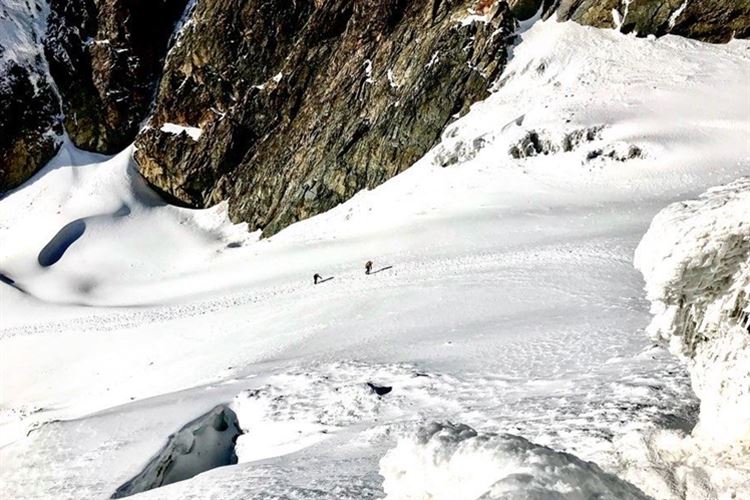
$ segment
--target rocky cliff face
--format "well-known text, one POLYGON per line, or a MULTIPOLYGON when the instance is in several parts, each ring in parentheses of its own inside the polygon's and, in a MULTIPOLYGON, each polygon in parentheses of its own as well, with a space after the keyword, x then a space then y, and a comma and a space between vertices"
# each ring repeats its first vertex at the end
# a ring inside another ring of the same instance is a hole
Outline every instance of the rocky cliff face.
POLYGON ((384 2, 316 1, 297 2, 292 6, 269 0, 248 6, 229 0, 199 2, 188 26, 169 56, 150 126, 138 135, 136 159, 144 176, 157 188, 189 206, 206 206, 228 198, 232 218, 271 234, 291 223, 329 209, 364 188, 373 188, 407 167, 434 145, 447 122, 483 96, 504 65, 515 18, 526 19, 538 11, 550 13, 557 9, 560 18, 643 34, 675 33, 720 42, 750 26, 750 12, 743 3, 637 0, 626 6, 618 0, 584 1, 512 0, 508 3, 492 0, 451 2, 392 0, 384 2))
POLYGON ((635 32, 642 36, 653 34, 659 36, 669 33, 710 42, 726 42, 733 38, 745 38, 750 36, 750 0, 563 0, 559 0, 557 15, 560 20, 573 20, 582 24, 603 28, 616 28, 626 33, 635 32))
POLYGON ((59 145, 62 128, 58 101, 49 82, 32 68, 11 62, 3 69, 4 73, 0 82, 0 128, 0 192, 16 187, 33 175, 37 170, 53 156, 59 145))
POLYGON ((292 3, 270 0, 249 3, 232 0, 211 2, 199 2, 189 24, 170 53, 150 124, 137 138, 135 156, 143 175, 154 185, 190 206, 204 206, 229 198, 231 216, 271 234, 293 222, 327 210, 352 196, 360 189, 374 187, 411 165, 435 144, 446 124, 484 96, 504 67, 515 24, 505 2, 456 2, 425 0, 316 1, 302 0, 292 3), (201 129, 201 136, 175 133, 171 124, 201 129))
POLYGON ((672 33, 714 42, 750 35, 750 0, 410 0, 257 0, 5 0, 0 18, 0 193, 21 183, 47 162, 61 142, 62 120, 73 143, 85 149, 107 153, 119 151, 136 138, 136 159, 145 178, 173 200, 199 208, 229 198, 231 216, 271 234, 291 223, 329 209, 364 188, 372 188, 408 167, 435 143, 446 124, 484 96, 504 67, 516 19, 527 19, 537 12, 590 25, 646 35, 672 33), (186 25, 173 37, 182 20, 186 25), (140 128, 149 115, 149 127, 140 128))
POLYGON ((149 109, 167 48, 167 43, 185 8, 186 0, 50 0, 50 12, 45 42, 45 51, 51 74, 61 95, 65 118, 65 127, 72 141, 81 148, 106 153, 118 152, 131 143, 149 109))
POLYGON ((52 83, 48 76, 47 67, 41 48, 41 41, 44 35, 48 12, 45 4, 16 1, 9 1, 0 5, 0 193, 19 185, 36 172, 38 168, 50 159, 60 145, 62 132, 60 108, 52 83))
POLYGON ((61 143, 63 126, 74 143, 84 149, 106 153, 117 153, 132 142, 150 108, 170 38, 178 21, 184 13, 187 0, 20 0, 5 0, 0 10, 0 193, 17 186, 26 180, 51 158, 61 143))

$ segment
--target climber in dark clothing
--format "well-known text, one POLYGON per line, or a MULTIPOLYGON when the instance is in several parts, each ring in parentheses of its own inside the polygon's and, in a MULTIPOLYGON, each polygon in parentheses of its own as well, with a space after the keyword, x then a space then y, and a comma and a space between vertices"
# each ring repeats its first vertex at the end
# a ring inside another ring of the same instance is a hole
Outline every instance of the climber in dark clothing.
POLYGON ((323 278, 317 273, 315 273, 313 277, 315 286, 317 283, 323 278))
POLYGON ((371 273, 373 265, 373 262, 371 261, 367 261, 365 265, 366 274, 368 275, 371 273))

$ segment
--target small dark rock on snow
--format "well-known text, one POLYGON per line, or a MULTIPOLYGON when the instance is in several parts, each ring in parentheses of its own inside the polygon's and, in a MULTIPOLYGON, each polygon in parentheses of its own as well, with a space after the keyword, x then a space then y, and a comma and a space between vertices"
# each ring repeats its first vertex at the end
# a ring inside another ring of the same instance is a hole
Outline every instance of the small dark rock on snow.
POLYGON ((368 382, 367 381, 367 385, 371 390, 371 391, 379 396, 382 396, 391 392, 393 387, 389 386, 381 386, 368 382))

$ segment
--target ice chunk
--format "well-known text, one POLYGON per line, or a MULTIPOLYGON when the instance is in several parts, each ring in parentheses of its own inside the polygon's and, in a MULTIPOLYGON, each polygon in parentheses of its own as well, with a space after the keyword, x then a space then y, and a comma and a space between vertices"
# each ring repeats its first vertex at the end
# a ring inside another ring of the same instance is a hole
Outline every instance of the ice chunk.
POLYGON ((750 436, 750 307, 748 300, 750 294, 750 178, 744 178, 730 184, 709 190, 696 200, 672 204, 657 214, 635 253, 635 266, 645 275, 647 295, 654 315, 648 331, 656 338, 669 342, 673 353, 688 357, 693 387, 701 402, 700 422, 696 432, 719 442, 730 443, 736 439, 750 436))
POLYGON ((380 460, 380 473, 384 478, 383 486, 388 499, 418 499, 429 498, 434 500, 483 499, 582 499, 598 498, 643 499, 648 498, 634 486, 603 471, 594 463, 584 461, 572 455, 534 444, 522 437, 508 434, 481 433, 464 424, 432 423, 420 429, 415 435, 404 438, 380 460))

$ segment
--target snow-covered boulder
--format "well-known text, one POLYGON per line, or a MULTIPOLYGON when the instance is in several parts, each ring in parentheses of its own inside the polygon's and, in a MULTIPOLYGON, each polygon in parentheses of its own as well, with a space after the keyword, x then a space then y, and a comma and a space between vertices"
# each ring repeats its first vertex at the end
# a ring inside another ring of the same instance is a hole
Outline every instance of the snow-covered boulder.
POLYGON ((647 296, 652 305, 653 319, 647 330, 654 338, 668 342, 672 352, 687 359, 694 389, 701 401, 699 423, 692 435, 718 447, 735 446, 746 448, 750 442, 750 271, 750 178, 743 178, 730 184, 711 189, 695 200, 675 203, 662 210, 655 218, 635 253, 635 265, 645 277, 647 296))
POLYGON ((402 438, 380 461, 380 473, 384 478, 383 487, 388 499, 429 499, 438 500, 479 499, 483 500, 506 499, 566 499, 570 500, 595 498, 610 499, 642 499, 649 498, 631 484, 601 470, 596 464, 584 461, 572 455, 532 443, 522 437, 508 434, 480 433, 463 424, 433 423, 420 429, 415 435, 402 438))

